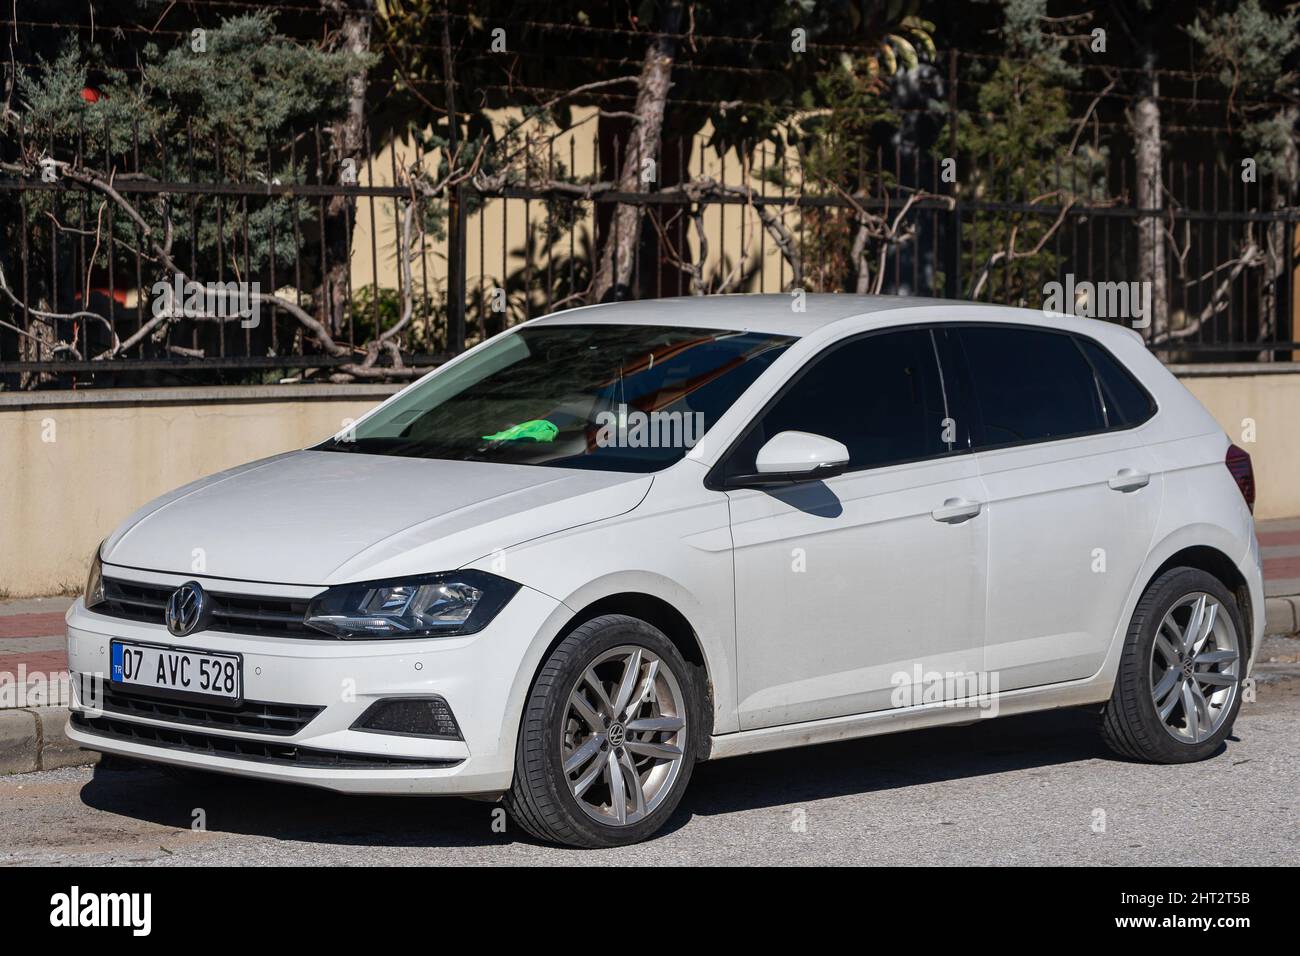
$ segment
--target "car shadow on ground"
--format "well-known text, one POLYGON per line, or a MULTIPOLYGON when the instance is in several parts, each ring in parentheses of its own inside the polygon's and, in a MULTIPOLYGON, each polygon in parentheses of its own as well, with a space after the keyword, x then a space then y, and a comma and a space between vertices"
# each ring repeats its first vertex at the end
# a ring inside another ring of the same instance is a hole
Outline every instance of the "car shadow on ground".
MULTIPOLYGON (((1115 759, 1098 737, 1095 709, 1070 709, 981 721, 966 726, 923 730, 736 758, 698 765, 683 803, 663 832, 680 829, 695 815, 707 816, 818 800, 1095 759, 1115 759)), ((340 845, 472 847, 529 840, 512 824, 502 832, 493 829, 495 804, 454 798, 349 796, 311 788, 216 776, 199 782, 178 780, 149 765, 110 759, 98 768, 80 795, 87 807, 189 831, 201 807, 207 831, 340 845)))
POLYGON ((511 842, 518 830, 508 826, 506 834, 492 832, 494 804, 458 798, 353 796, 315 788, 216 775, 195 775, 193 779, 174 777, 162 768, 113 758, 96 768, 91 780, 79 792, 83 804, 100 811, 190 831, 201 809, 203 828, 210 832, 344 845, 471 847, 511 842))
POLYGON ((1099 740, 1096 709, 1067 709, 981 721, 967 725, 914 731, 717 761, 698 766, 686 800, 694 814, 713 814, 794 804, 852 794, 861 794, 1094 759, 1119 759, 1099 740))

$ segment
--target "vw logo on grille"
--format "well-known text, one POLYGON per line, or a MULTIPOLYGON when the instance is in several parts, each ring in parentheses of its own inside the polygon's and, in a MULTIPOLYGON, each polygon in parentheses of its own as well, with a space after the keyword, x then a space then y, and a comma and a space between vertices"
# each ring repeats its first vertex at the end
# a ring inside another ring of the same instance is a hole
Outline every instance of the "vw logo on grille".
POLYGON ((165 622, 170 633, 176 636, 183 636, 200 629, 206 624, 208 604, 205 592, 197 582, 191 581, 180 586, 171 595, 165 611, 165 622))

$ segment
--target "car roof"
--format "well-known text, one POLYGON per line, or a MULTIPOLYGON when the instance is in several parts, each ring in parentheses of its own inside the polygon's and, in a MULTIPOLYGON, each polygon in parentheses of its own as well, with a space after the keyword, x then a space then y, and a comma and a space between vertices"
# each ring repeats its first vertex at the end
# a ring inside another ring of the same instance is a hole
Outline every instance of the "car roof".
POLYGON ((842 319, 914 308, 991 306, 987 303, 904 296, 811 293, 804 296, 802 312, 793 309, 794 299, 791 294, 735 294, 665 298, 608 303, 581 307, 560 312, 535 320, 534 324, 635 324, 745 331, 802 336, 842 319))

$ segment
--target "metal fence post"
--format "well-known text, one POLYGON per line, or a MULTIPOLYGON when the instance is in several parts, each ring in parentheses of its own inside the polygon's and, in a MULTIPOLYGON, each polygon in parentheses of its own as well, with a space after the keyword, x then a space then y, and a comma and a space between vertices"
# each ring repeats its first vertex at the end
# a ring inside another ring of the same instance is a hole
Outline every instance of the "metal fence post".
MULTIPOLYGON (((952 299, 962 298, 961 269, 963 212, 961 203, 957 196, 957 182, 952 182, 950 190, 954 203, 947 216, 948 226, 947 230, 948 244, 945 268, 945 297, 952 299)), ((949 158, 956 162, 958 146, 958 57, 956 49, 950 49, 948 56, 948 112, 949 158)))
POLYGON ((446 349, 453 354, 463 351, 465 345, 467 284, 466 277, 467 261, 466 254, 467 238, 465 197, 462 184, 457 184, 451 191, 448 227, 448 251, 447 330, 446 349))

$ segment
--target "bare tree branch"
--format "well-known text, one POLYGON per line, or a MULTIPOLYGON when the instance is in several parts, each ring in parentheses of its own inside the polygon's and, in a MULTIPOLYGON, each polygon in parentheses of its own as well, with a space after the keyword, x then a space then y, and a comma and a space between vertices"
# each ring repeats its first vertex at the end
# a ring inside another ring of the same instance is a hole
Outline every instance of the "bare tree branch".
MULTIPOLYGON (((1076 199, 1072 196, 1060 209, 1055 219, 1048 229, 1041 235, 1033 247, 1027 251, 1016 250, 1017 235, 1022 223, 1016 223, 1011 229, 1006 247, 996 250, 989 256, 977 277, 973 281, 966 298, 974 299, 979 296, 994 266, 1003 261, 1011 262, 1037 255, 1057 232, 1068 214, 1076 204, 1076 199)), ((1060 194, 1060 191, 1054 191, 1034 198, 1030 204, 1037 205, 1060 194)))

